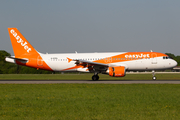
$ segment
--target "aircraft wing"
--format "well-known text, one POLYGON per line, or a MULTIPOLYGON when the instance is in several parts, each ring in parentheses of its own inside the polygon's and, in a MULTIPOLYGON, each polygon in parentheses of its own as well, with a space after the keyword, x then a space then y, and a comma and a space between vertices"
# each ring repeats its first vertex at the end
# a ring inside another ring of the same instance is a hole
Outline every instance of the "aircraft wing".
POLYGON ((74 64, 85 64, 93 66, 95 65, 107 67, 110 65, 106 64, 94 62, 83 60, 73 60, 77 62, 74 64))
POLYGON ((68 60, 68 62, 75 61, 77 61, 74 63, 78 66, 82 66, 82 68, 89 68, 87 69, 91 72, 97 71, 101 72, 105 72, 108 68, 108 67, 119 66, 124 66, 127 70, 127 65, 123 64, 107 64, 95 62, 88 61, 79 59, 73 59, 67 58, 68 60))
POLYGON ((109 65, 107 64, 100 63, 94 62, 83 60, 72 60, 77 62, 74 63, 78 66, 82 66, 84 68, 88 68, 86 70, 90 71, 88 72, 92 72, 105 73, 107 70, 109 65))

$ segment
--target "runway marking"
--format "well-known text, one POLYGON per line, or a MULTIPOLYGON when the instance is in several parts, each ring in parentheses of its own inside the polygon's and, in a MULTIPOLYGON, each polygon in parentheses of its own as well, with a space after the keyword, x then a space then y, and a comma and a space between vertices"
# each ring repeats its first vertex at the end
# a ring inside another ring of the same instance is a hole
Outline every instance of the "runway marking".
POLYGON ((155 80, 157 81, 149 80, 129 80, 119 81, 111 80, 113 81, 109 80, 110 81, 106 80, 93 81, 91 80, 0 80, 0 84, 59 84, 63 83, 70 84, 180 84, 180 80, 155 80))

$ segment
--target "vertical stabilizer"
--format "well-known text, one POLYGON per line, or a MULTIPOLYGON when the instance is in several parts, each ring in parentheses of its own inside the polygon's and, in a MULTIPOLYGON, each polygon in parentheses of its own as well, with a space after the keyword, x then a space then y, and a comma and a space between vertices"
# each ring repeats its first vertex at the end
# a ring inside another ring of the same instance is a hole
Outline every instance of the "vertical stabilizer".
POLYGON ((18 30, 17 28, 8 28, 9 33, 15 57, 10 57, 6 59, 6 61, 15 63, 21 65, 25 66, 32 67, 39 69, 52 70, 45 62, 42 58, 40 53, 37 52, 33 47, 26 39, 18 30))
POLYGON ((19 32, 17 28, 8 28, 9 33, 13 49, 15 57, 18 58, 22 58, 23 56, 32 55, 38 55, 38 53, 33 47, 20 32, 19 32))

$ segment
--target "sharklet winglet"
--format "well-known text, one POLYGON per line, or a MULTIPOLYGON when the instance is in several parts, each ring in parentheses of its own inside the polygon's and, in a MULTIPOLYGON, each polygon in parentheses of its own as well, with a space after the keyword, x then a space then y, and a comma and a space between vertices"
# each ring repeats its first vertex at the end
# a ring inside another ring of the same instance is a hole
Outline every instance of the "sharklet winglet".
POLYGON ((73 60, 67 57, 68 61, 68 63, 69 63, 73 60))

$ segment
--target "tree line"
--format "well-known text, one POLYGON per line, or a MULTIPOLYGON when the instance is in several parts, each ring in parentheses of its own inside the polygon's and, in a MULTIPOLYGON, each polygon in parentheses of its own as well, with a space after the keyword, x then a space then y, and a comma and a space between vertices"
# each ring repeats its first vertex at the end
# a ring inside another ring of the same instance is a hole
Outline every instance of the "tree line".
MULTIPOLYGON (((10 63, 5 61, 5 57, 7 56, 11 56, 10 53, 7 52, 3 50, 0 50, 0 74, 52 74, 52 71, 38 70, 37 69, 24 66, 20 66, 16 64, 10 63)), ((177 61, 178 65, 179 67, 180 65, 180 56, 175 56, 174 54, 170 53, 164 53, 173 59, 177 61)))

